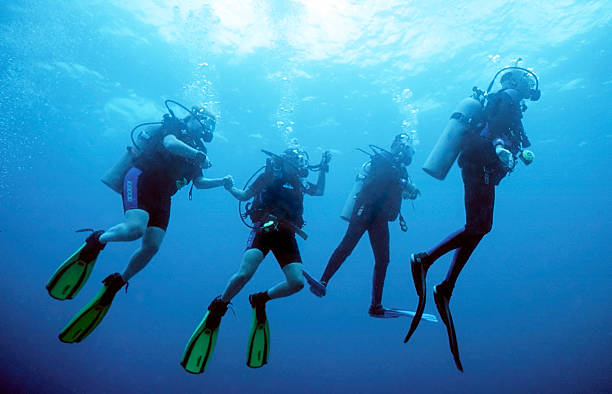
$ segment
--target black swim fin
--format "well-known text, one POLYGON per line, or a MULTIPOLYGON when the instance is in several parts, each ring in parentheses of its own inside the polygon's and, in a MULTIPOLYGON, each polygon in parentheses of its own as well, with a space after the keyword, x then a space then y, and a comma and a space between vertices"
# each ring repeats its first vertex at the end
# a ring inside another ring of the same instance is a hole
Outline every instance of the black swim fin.
POLYGON ((408 342, 410 338, 417 328, 423 315, 424 310, 426 303, 426 277, 429 266, 426 264, 425 259, 428 256, 424 253, 418 253, 416 254, 412 254, 410 258, 411 269, 413 280, 418 297, 418 302, 417 309, 413 318, 408 332, 404 340, 404 343, 408 342))
POLYGON ((445 287, 444 289, 442 284, 434 287, 434 299, 439 313, 442 320, 446 326, 449 340, 449 344, 456 366, 459 371, 463 372, 463 368, 460 359, 455 330, 449 306, 450 299, 450 295, 446 294, 445 287))
POLYGON ((103 280, 104 286, 94 298, 83 308, 79 312, 68 324, 59 335, 59 339, 63 342, 68 343, 73 343, 80 342, 88 336, 99 324, 105 316, 109 309, 116 294, 122 286, 126 283, 119 273, 114 273, 103 280))
POLYGON ((186 371, 195 374, 203 373, 215 347, 221 319, 227 310, 227 303, 217 298, 209 305, 207 312, 204 317, 192 335, 185 349, 181 362, 181 364, 186 371))
POLYGON ((100 243, 98 239, 104 232, 102 229, 94 232, 86 239, 85 243, 58 268, 49 281, 46 286, 49 293, 52 297, 61 300, 72 299, 80 290, 89 278, 99 254, 106 244, 100 243))
POLYGON ((253 368, 257 368, 261 367, 267 363, 270 346, 270 331, 265 309, 265 301, 260 303, 261 295, 265 293, 257 293, 249 296, 249 300, 252 306, 252 323, 250 331, 247 353, 247 366, 253 368))

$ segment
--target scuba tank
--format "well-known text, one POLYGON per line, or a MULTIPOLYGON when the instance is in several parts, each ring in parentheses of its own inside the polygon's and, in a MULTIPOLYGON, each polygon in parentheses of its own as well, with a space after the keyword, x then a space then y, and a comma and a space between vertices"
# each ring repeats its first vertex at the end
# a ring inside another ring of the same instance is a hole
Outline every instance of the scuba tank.
POLYGON ((476 127, 480 124, 483 113, 483 105, 480 100, 474 97, 467 97, 461 101, 456 109, 451 116, 446 126, 426 160, 423 166, 424 171, 435 178, 441 180, 445 178, 460 152, 464 135, 470 129, 476 127))
POLYGON ((139 132, 135 136, 134 134, 139 127, 152 124, 162 124, 162 122, 149 123, 138 125, 132 131, 132 138, 134 147, 129 146, 118 162, 105 173, 101 179, 101 181, 117 193, 122 194, 124 177, 127 173, 135 164, 135 160, 142 154, 151 150, 156 144, 160 142, 163 137, 163 126, 151 127, 139 132))
MULTIPOLYGON (((197 120, 204 127, 203 123, 194 111, 173 100, 166 100, 164 103, 170 114, 164 114, 162 122, 147 122, 136 125, 131 131, 130 135, 133 146, 128 146, 125 153, 121 157, 117 163, 112 167, 102 176, 101 181, 115 192, 122 194, 123 188, 123 181, 126 174, 135 164, 138 158, 151 153, 162 140, 168 130, 184 129, 186 127, 182 120, 176 117, 169 105, 170 102, 177 105, 186 111, 197 120), (141 128, 145 126, 151 126, 145 129, 141 128)), ((205 150, 203 144, 200 150, 205 150)), ((214 129, 214 123, 211 128, 214 129)))
POLYGON ((370 161, 366 161, 362 166, 359 173, 356 177, 353 187, 346 200, 343 208, 340 215, 340 218, 345 220, 350 221, 353 215, 355 208, 355 206, 358 196, 362 189, 369 170, 370 161))
POLYGON ((130 147, 128 147, 117 163, 112 167, 102 176, 101 181, 110 188, 117 193, 122 194, 123 182, 125 176, 129 170, 129 169, 133 167, 133 160, 134 156, 132 152, 130 147))
POLYGON ((356 148, 370 157, 370 159, 363 164, 355 180, 353 187, 346 200, 340 215, 340 218, 350 222, 354 212, 357 199, 362 190, 370 170, 371 161, 374 156, 382 152, 386 152, 388 154, 392 154, 388 151, 378 146, 370 144, 369 147, 371 149, 372 153, 366 151, 360 148, 356 148))

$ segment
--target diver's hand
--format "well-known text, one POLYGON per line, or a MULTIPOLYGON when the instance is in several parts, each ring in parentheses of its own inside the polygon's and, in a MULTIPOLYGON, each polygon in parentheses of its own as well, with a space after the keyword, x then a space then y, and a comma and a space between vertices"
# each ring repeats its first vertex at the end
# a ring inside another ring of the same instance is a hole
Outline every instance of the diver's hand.
POLYGON ((329 162, 331 161, 332 155, 330 151, 324 151, 322 155, 321 164, 320 164, 322 169, 326 172, 330 171, 329 170, 329 162))
POLYGON ((496 149, 496 153, 499 159, 506 168, 511 170, 513 169, 515 165, 515 161, 513 156, 511 152, 503 147, 502 145, 497 145, 495 149, 496 149))
POLYGON ((223 187, 227 190, 231 190, 232 186, 233 188, 234 182, 233 178, 230 174, 222 178, 223 183, 223 187))
POLYGON ((413 200, 417 198, 421 193, 419 189, 415 187, 413 187, 409 190, 404 190, 402 193, 402 198, 405 199, 409 199, 413 200))

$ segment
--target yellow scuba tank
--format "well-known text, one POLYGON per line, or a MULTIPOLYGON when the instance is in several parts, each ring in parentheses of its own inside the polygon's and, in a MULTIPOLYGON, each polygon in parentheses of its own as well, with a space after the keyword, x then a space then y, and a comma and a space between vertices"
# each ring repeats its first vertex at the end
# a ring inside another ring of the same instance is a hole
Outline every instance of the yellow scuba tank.
POLYGON ((458 156, 461 149, 463 137, 466 131, 475 126, 481 121, 483 110, 483 106, 480 101, 472 97, 469 97, 462 100, 455 111, 452 115, 437 142, 427 158, 423 168, 424 171, 435 178, 442 180, 445 178, 454 162, 458 156))
POLYGON ((121 194, 123 189, 123 181, 126 174, 134 165, 135 161, 140 155, 149 150, 156 144, 160 142, 163 135, 163 128, 160 126, 161 122, 156 122, 137 125, 132 131, 132 139, 134 147, 127 147, 125 152, 117 163, 107 171, 101 179, 101 181, 117 193, 121 194), (145 125, 159 125, 155 127, 150 127, 137 133, 134 133, 138 127, 145 125))
POLYGON ((347 221, 350 221, 354 211, 357 198, 363 187, 366 178, 368 174, 371 162, 367 160, 362 166, 360 171, 356 177, 353 187, 346 200, 343 208, 339 217, 347 221))

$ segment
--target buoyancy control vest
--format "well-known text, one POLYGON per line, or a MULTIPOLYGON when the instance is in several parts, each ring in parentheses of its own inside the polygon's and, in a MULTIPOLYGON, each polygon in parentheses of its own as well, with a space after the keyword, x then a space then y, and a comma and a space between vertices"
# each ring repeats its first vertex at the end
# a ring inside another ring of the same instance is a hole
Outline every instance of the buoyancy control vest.
POLYGON ((357 193, 352 214, 368 218, 381 215, 389 221, 394 221, 400 213, 402 198, 402 193, 407 182, 409 182, 407 172, 404 166, 394 161, 390 153, 384 151, 373 155, 365 171, 366 175, 361 190, 357 193))
POLYGON ((281 177, 276 177, 270 172, 266 171, 258 177, 250 187, 254 189, 256 193, 251 204, 248 208, 248 213, 253 223, 260 223, 269 214, 273 215, 280 219, 287 221, 299 228, 304 225, 303 214, 303 205, 304 187, 300 179, 296 176, 288 176, 283 173, 281 177))
POLYGON ((493 141, 500 138, 504 143, 504 147, 512 152, 515 156, 521 149, 530 145, 521 122, 522 114, 519 103, 513 96, 512 88, 492 93, 488 95, 486 105, 483 111, 485 124, 483 128, 473 129, 466 134, 462 143, 462 150, 458 163, 467 178, 483 179, 485 183, 496 185, 505 177, 509 170, 502 165, 495 152, 493 141))

